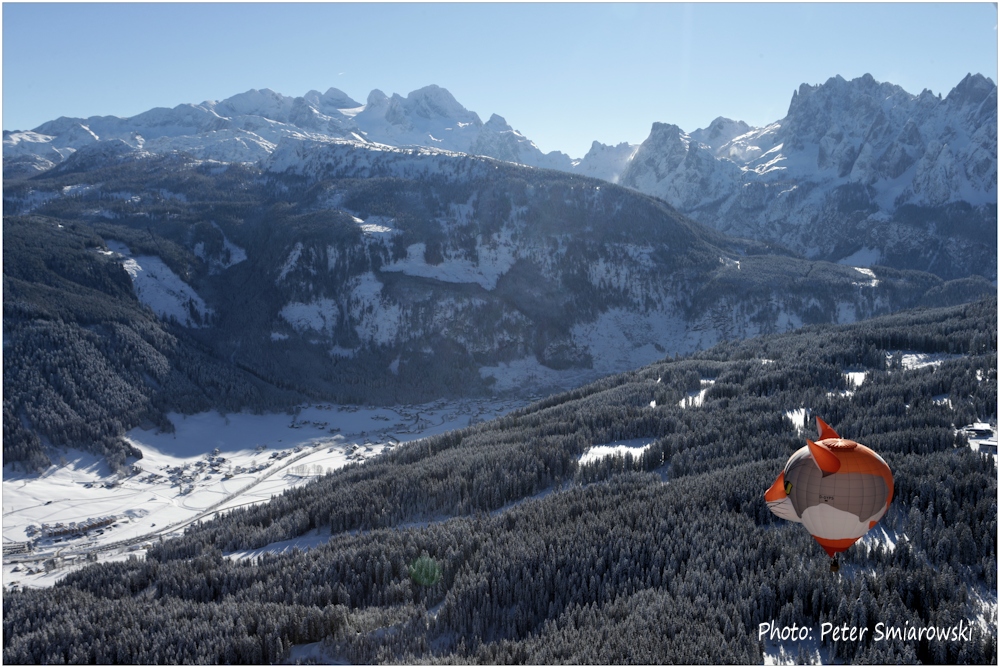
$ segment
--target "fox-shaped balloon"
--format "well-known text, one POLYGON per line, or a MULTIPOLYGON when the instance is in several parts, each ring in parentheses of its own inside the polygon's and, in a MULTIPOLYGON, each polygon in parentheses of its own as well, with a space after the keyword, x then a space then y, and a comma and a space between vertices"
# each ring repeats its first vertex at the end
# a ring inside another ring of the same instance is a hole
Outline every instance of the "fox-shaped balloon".
MULTIPOLYGON (((802 523, 831 558, 850 547, 884 516, 892 499, 894 488, 892 473, 883 459, 876 453, 862 444, 841 437, 821 419, 816 417, 820 437, 815 443, 807 438, 807 444, 792 455, 772 486, 765 492, 765 500, 773 513, 781 518, 802 523)), ((831 568, 837 569, 835 560, 831 568)))

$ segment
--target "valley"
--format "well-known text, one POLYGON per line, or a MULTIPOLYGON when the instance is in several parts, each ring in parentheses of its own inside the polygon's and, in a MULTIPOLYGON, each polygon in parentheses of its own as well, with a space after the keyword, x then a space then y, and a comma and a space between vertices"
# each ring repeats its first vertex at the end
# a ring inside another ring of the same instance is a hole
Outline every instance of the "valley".
POLYGON ((4 468, 3 503, 4 586, 49 586, 70 572, 91 563, 143 557, 151 543, 182 535, 187 526, 233 508, 267 502, 271 497, 350 464, 359 464, 393 447, 414 447, 415 441, 505 414, 527 402, 493 399, 375 408, 323 404, 300 406, 287 413, 266 415, 205 413, 188 416, 172 414, 173 434, 134 428, 125 437, 143 456, 127 462, 124 471, 114 472, 96 456, 80 451, 60 450, 51 456, 56 463, 40 474, 23 474, 4 468))

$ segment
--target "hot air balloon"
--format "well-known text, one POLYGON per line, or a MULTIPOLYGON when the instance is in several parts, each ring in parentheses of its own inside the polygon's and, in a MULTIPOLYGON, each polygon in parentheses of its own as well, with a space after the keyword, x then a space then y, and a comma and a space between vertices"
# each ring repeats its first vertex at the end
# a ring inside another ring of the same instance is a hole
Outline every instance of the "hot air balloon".
POLYGON ((815 442, 807 439, 807 445, 794 453, 764 496, 770 510, 777 516, 803 525, 831 558, 831 571, 837 571, 839 566, 835 555, 848 549, 883 517, 892 499, 894 487, 892 473, 883 459, 868 447, 851 440, 842 438, 818 416, 819 439, 815 442))

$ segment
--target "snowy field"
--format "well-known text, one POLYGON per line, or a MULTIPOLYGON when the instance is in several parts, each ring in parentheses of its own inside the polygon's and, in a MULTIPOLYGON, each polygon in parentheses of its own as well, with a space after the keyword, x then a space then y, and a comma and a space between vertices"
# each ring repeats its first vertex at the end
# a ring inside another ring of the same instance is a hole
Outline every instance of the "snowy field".
MULTIPOLYGON (((90 560, 108 561, 143 555, 152 542, 182 534, 187 525, 233 507, 265 502, 275 495, 353 462, 362 462, 394 447, 406 447, 405 443, 503 415, 525 401, 465 401, 364 409, 355 406, 309 405, 290 413, 261 415, 205 413, 191 416, 170 414, 174 434, 133 429, 126 438, 144 454, 140 460, 129 460, 126 472, 115 474, 96 456, 74 450, 52 450, 54 465, 40 475, 15 472, 11 466, 4 466, 2 538, 4 547, 3 585, 47 586, 90 560)), ((302 548, 328 539, 329 535, 307 535, 274 550, 302 548)))

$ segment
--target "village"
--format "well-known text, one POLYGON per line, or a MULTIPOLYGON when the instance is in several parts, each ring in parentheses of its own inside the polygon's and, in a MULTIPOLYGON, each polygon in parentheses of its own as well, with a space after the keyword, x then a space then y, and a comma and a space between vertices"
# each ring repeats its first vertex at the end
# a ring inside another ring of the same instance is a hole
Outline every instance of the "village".
POLYGON ((347 465, 356 464, 425 436, 472 425, 524 405, 524 400, 502 400, 495 398, 483 400, 439 401, 421 405, 373 407, 307 404, 288 412, 266 415, 208 413, 172 416, 175 432, 132 430, 127 437, 144 455, 116 473, 92 456, 66 451, 64 464, 35 477, 4 485, 3 568, 5 586, 48 586, 68 572, 95 561, 143 557, 151 542, 179 535, 191 523, 237 507, 264 502, 275 495, 347 465))

